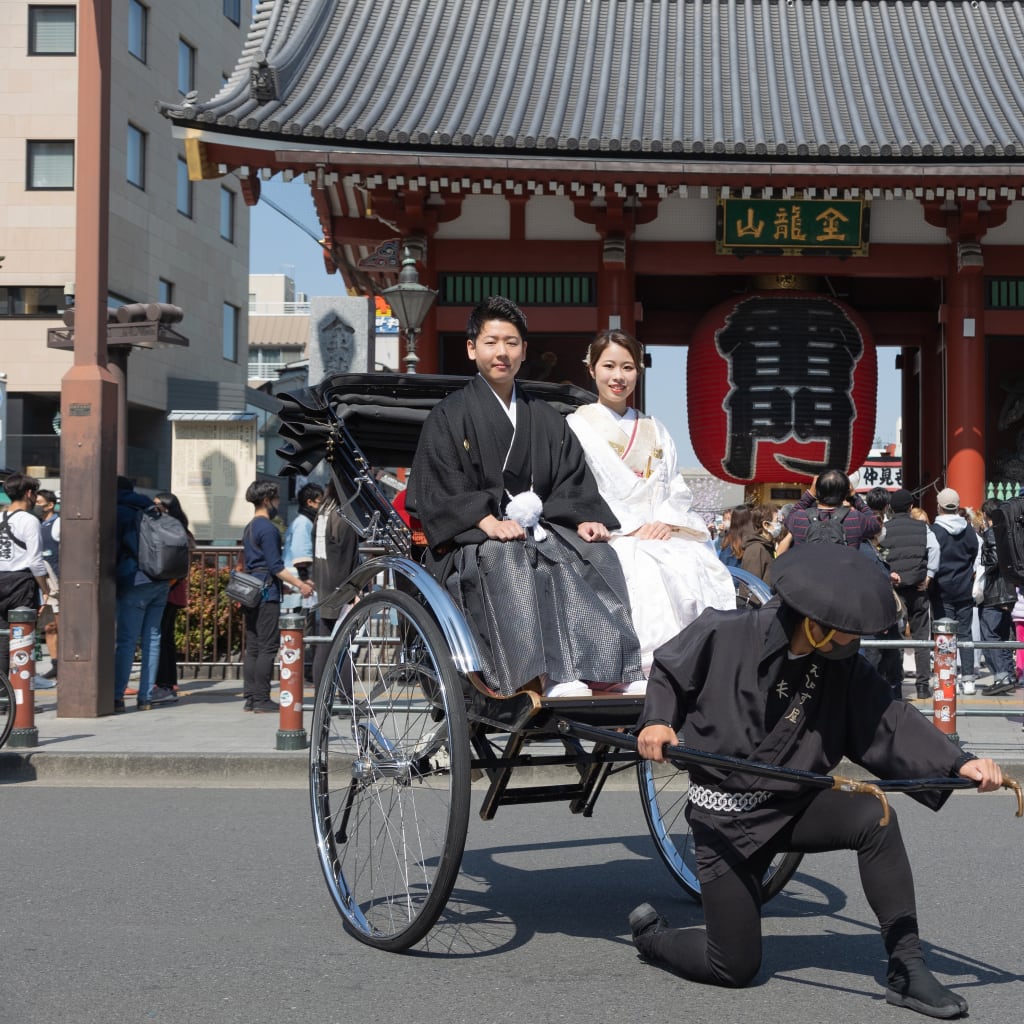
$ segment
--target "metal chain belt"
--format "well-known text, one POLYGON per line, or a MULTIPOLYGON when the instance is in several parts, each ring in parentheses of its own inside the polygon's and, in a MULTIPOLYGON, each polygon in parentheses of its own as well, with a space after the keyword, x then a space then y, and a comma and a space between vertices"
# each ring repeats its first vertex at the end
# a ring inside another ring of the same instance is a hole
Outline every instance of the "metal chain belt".
POLYGON ((768 799, 770 795, 766 790, 754 790, 741 793, 733 793, 716 790, 701 785, 695 784, 690 786, 688 797, 691 803, 706 810, 721 812, 742 812, 751 810, 768 799))

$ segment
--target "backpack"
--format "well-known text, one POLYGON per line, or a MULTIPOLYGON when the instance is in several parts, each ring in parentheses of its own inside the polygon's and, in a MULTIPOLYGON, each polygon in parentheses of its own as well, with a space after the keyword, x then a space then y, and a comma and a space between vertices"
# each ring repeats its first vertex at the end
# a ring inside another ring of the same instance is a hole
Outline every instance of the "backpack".
POLYGON ((845 545, 847 541, 844 526, 844 521, 849 512, 849 508, 841 508, 835 510, 829 518, 820 518, 817 509, 808 509, 807 514, 809 522, 808 528, 803 543, 829 543, 845 545))
POLYGON ((1017 497, 1005 502, 994 510, 991 517, 995 541, 999 572, 1003 579, 1016 586, 1024 586, 1024 497, 1017 497))
POLYGON ((137 520, 138 536, 138 564, 141 571, 154 581, 176 580, 187 576, 190 562, 190 549, 188 533, 182 523, 170 515, 164 514, 154 505, 139 512, 137 520))

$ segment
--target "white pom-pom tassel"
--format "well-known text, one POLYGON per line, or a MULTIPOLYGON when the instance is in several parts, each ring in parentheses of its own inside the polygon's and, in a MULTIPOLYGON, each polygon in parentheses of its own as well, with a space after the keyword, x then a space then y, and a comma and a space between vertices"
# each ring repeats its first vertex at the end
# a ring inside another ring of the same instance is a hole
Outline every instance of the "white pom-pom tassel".
POLYGON ((534 541, 543 541, 548 535, 539 522, 543 509, 541 500, 534 491, 528 490, 511 497, 506 507, 506 516, 518 523, 526 530, 531 530, 534 541))

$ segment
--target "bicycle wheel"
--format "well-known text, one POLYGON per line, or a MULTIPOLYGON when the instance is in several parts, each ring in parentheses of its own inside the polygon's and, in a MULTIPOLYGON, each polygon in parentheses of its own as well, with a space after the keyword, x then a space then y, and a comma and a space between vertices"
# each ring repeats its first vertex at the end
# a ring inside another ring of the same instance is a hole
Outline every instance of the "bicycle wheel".
MULTIPOLYGON (((689 793, 689 773, 668 762, 640 761, 636 767, 645 817, 659 856, 672 874, 689 896, 700 903, 700 883, 697 875, 694 842, 685 814, 689 793)), ((777 856, 770 865, 762 881, 762 901, 767 902, 779 893, 789 881, 800 863, 803 855, 799 853, 785 853, 777 856)))
POLYGON ((460 868, 468 824, 470 777, 470 751, 462 685, 440 631, 427 608, 410 595, 386 589, 360 599, 338 628, 318 690, 312 722, 310 780, 311 804, 318 854, 331 897, 342 916, 346 930, 365 944, 389 951, 406 950, 426 935, 446 905, 460 868))
POLYGON ((16 714, 16 700, 14 691, 7 675, 0 671, 0 747, 4 746, 13 728, 16 714))

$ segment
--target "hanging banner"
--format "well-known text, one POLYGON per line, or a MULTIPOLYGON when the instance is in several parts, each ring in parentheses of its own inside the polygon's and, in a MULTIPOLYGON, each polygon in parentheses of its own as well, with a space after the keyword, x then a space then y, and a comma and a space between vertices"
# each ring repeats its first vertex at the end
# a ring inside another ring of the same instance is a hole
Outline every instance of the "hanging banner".
POLYGON ((875 347, 869 329, 855 311, 829 296, 791 290, 746 294, 714 307, 700 322, 690 343, 687 365, 687 394, 690 434, 695 453, 708 471, 724 480, 745 485, 780 480, 808 480, 829 467, 848 473, 863 463, 871 448, 875 427, 877 368, 875 347))

